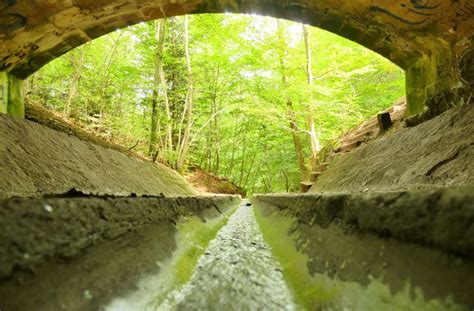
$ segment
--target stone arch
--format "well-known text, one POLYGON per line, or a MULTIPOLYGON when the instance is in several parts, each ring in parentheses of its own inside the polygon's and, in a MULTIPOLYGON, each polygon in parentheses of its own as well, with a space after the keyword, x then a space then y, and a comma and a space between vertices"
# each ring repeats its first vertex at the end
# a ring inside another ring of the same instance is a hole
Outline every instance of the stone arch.
POLYGON ((473 76, 468 69, 459 70, 460 65, 470 64, 473 53, 469 52, 473 39, 468 37, 474 30, 474 0, 453 1, 449 0, 294 0, 121 0, 60 0, 56 1, 40 0, 34 2, 23 0, 2 0, 0 4, 0 46, 0 81, 7 81, 7 98, 3 91, 3 101, 18 106, 21 100, 8 98, 8 89, 16 85, 53 59, 85 43, 110 32, 144 21, 186 14, 231 12, 236 13, 252 13, 303 22, 335 33, 369 48, 395 63, 406 71, 408 110, 413 114, 423 111, 425 104, 440 112, 439 94, 456 92, 461 94, 472 92, 472 81, 465 81, 473 76), (460 87, 469 91, 459 92, 460 87))

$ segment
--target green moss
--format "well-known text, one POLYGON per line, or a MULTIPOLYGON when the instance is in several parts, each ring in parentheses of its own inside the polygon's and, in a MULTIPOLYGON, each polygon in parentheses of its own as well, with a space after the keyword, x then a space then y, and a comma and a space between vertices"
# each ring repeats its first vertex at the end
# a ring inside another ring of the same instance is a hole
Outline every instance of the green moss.
POLYGON ((204 223, 201 219, 194 217, 187 221, 179 224, 178 229, 180 233, 180 240, 178 243, 185 245, 184 250, 175 264, 172 268, 173 268, 177 283, 181 286, 188 282, 199 259, 203 254, 205 250, 208 246, 211 240, 215 238, 219 230, 227 223, 228 217, 223 218, 215 224, 204 223))
POLYGON ((6 113, 12 116, 23 118, 25 114, 24 97, 23 90, 23 81, 5 72, 0 72, 0 113, 6 113))
POLYGON ((13 76, 9 76, 9 94, 8 113, 9 115, 21 118, 25 118, 25 107, 24 103, 23 84, 24 81, 17 78, 13 76))
POLYGON ((256 218, 265 239, 272 249, 272 253, 282 266, 284 277, 293 293, 295 301, 302 310, 393 310, 423 310, 436 311, 449 310, 456 311, 467 310, 462 306, 455 304, 451 298, 426 300, 421 289, 415 288, 407 282, 404 289, 396 293, 392 293, 388 286, 381 280, 372 278, 368 285, 364 286, 356 282, 348 282, 330 278, 326 275, 322 274, 311 275, 307 269, 308 257, 298 251, 294 241, 298 239, 297 233, 288 234, 294 223, 294 218, 276 213, 267 215, 266 207, 259 207, 260 203, 254 207, 256 218))
POLYGON ((155 282, 157 295, 153 299, 148 306, 151 310, 159 309, 162 303, 169 299, 173 299, 172 292, 179 292, 182 286, 187 283, 190 279, 200 257, 201 257, 211 241, 215 238, 218 232, 227 222, 230 215, 236 210, 237 206, 228 210, 223 217, 219 217, 214 219, 205 221, 197 216, 182 219, 177 226, 178 231, 177 240, 177 249, 170 260, 161 264, 162 272, 159 277, 155 282))
POLYGON ((271 246, 273 254, 280 263, 283 269, 283 275, 289 286, 292 290, 296 303, 301 307, 307 310, 316 310, 323 309, 330 306, 335 299, 341 295, 341 289, 328 278, 323 276, 319 277, 312 277, 307 268, 307 256, 297 251, 294 241, 287 233, 293 223, 292 218, 286 218, 274 217, 268 218, 262 215, 262 211, 258 208, 255 208, 255 215, 266 242, 271 246))

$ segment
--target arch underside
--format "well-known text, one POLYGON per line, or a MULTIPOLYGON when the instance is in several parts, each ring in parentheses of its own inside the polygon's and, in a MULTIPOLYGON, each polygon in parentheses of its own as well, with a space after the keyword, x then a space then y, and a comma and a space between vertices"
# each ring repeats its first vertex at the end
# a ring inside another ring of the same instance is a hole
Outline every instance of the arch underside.
MULTIPOLYGON (((24 79, 52 60, 77 47, 107 33, 135 24, 160 18, 187 14, 208 13, 253 13, 301 22, 327 30, 358 43, 380 54, 405 70, 421 67, 423 72, 420 76, 428 76, 441 67, 449 68, 444 71, 444 79, 455 80, 456 74, 453 69, 454 65, 461 62, 456 58, 466 54, 473 39, 468 37, 474 32, 474 0, 465 0, 454 3, 449 0, 401 0, 389 2, 385 0, 296 0, 291 2, 284 0, 255 0, 251 1, 231 0, 196 0, 184 1, 164 0, 160 1, 148 0, 67 0, 53 1, 41 0, 32 5, 22 0, 7 0, 0 14, 0 71, 5 71, 20 79, 24 79)), ((433 84, 431 80, 425 77, 426 83, 433 84)))

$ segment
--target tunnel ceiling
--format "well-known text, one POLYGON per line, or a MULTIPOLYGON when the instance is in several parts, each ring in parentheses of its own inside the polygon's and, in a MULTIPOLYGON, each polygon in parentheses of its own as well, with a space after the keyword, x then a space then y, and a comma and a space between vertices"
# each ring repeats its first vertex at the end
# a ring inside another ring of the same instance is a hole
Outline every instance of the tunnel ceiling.
MULTIPOLYGON (((202 0, 177 1, 173 0, 34 0, 1 0, 0 9, 0 70, 7 71, 19 78, 25 78, 53 59, 90 40, 118 29, 141 22, 169 16, 198 13, 220 13, 224 12, 253 13, 299 21, 325 29, 359 43, 389 59, 401 67, 406 69, 424 55, 429 55, 440 46, 446 47, 458 54, 460 64, 471 41, 468 36, 474 32, 474 0, 305 0, 256 0, 252 1, 202 0)), ((473 73, 467 72, 468 78, 473 73)))

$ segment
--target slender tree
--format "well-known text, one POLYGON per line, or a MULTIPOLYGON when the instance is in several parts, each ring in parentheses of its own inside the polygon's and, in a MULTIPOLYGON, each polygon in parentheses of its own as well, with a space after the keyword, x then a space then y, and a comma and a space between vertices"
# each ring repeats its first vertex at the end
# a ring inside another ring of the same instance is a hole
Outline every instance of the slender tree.
MULTIPOLYGON (((301 139, 299 135, 299 130, 296 122, 296 118, 295 111, 293 106, 293 102, 290 96, 288 95, 286 100, 287 110, 287 114, 289 122, 291 134, 292 134, 295 151, 302 180, 306 179, 308 175, 301 139)), ((289 84, 289 79, 285 60, 287 53, 287 44, 285 38, 285 29, 280 20, 277 20, 277 25, 279 40, 280 62, 282 77, 283 86, 287 91, 289 84)))
POLYGON ((64 108, 64 113, 67 117, 71 114, 71 110, 73 102, 77 95, 80 81, 82 74, 82 70, 84 62, 84 50, 80 50, 76 53, 71 53, 69 56, 69 60, 71 65, 73 69, 73 73, 70 80, 69 86, 69 90, 66 102, 64 108))
POLYGON ((310 36, 308 27, 306 25, 302 24, 305 45, 306 57, 306 65, 307 81, 309 88, 310 93, 309 97, 308 108, 308 133, 310 140, 310 150, 311 158, 310 156, 309 166, 312 171, 316 170, 317 162, 317 156, 321 148, 320 144, 316 130, 314 112, 313 93, 314 81, 312 69, 312 54, 310 42, 310 36))
POLYGON ((156 35, 157 43, 155 55, 155 69, 153 86, 152 107, 151 124, 149 148, 149 156, 152 156, 156 158, 157 149, 157 144, 159 136, 158 129, 160 127, 159 120, 159 115, 160 107, 159 102, 163 100, 166 117, 165 130, 165 144, 160 144, 164 150, 161 150, 161 157, 166 157, 168 151, 172 149, 172 126, 170 118, 170 112, 168 95, 167 90, 167 84, 164 71, 164 67, 163 52, 164 48, 167 22, 168 21, 164 18, 156 22, 156 35))
POLYGON ((191 130, 193 123, 193 100, 194 86, 193 75, 190 56, 189 51, 189 33, 188 16, 184 16, 185 38, 185 55, 188 78, 188 87, 186 95, 183 116, 186 116, 184 134, 179 147, 178 158, 176 167, 179 171, 183 168, 187 154, 189 150, 190 144, 190 138, 191 130))

